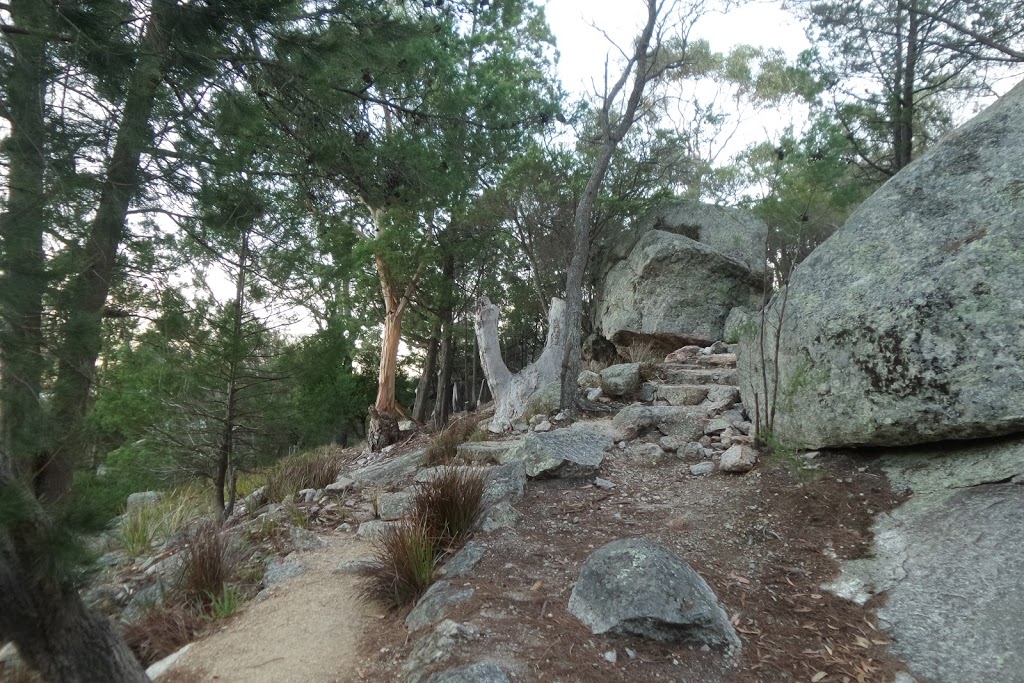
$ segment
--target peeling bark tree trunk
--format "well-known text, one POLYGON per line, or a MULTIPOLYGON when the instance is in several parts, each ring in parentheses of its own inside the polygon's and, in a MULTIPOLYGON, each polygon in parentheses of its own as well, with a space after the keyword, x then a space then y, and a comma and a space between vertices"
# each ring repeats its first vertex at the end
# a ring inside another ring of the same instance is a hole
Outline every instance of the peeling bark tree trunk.
POLYGON ((495 415, 489 427, 494 432, 510 429, 514 421, 521 416, 530 397, 539 389, 547 384, 559 382, 566 340, 565 327, 566 306, 562 299, 553 298, 549 308, 547 341, 539 359, 513 375, 502 360, 498 332, 499 309, 484 296, 478 300, 475 328, 480 354, 481 366, 495 401, 495 415))

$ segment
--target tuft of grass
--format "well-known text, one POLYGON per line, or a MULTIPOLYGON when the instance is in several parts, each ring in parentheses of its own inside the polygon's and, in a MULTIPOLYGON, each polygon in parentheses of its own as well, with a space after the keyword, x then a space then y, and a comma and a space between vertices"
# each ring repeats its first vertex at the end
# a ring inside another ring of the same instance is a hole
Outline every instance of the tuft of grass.
POLYGON ((208 618, 215 620, 230 617, 238 610, 241 605, 243 598, 242 592, 236 586, 229 584, 225 584, 220 594, 209 594, 209 601, 208 618))
POLYGON ((339 455, 331 449, 322 448, 311 452, 288 457, 281 460, 268 476, 265 493, 267 499, 273 502, 283 502, 295 496, 300 490, 309 488, 322 489, 336 480, 340 466, 339 455))
POLYGON ((148 611, 137 621, 124 626, 122 634, 129 647, 144 666, 148 666, 173 653, 193 640, 204 627, 204 621, 194 607, 180 603, 171 603, 148 611))
POLYGON ((119 529, 119 538, 120 544, 125 553, 132 557, 137 557, 142 555, 150 549, 156 540, 158 517, 154 510, 155 506, 144 505, 140 507, 133 509, 126 514, 119 529))
POLYGON ((178 579, 177 587, 186 602, 205 609, 210 603, 210 595, 222 595, 226 585, 241 561, 242 557, 232 535, 222 530, 219 524, 211 520, 203 520, 194 526, 187 534, 183 561, 178 579))
POLYGON ((359 590, 360 596, 365 600, 383 605, 390 609, 398 609, 414 602, 432 585, 435 565, 438 554, 437 538, 423 521, 414 521, 409 523, 394 526, 384 530, 374 542, 375 563, 361 572, 362 580, 359 590))
POLYGON ((423 522, 440 545, 457 545, 469 535, 483 512, 482 498, 486 488, 486 477, 483 470, 454 467, 446 467, 430 481, 420 484, 414 498, 414 517, 423 522))
POLYGON ((427 466, 436 466, 450 464, 455 460, 458 446, 470 440, 478 430, 478 425, 474 418, 464 418, 450 423, 433 438, 427 450, 426 459, 427 466))
POLYGON ((167 491, 158 502, 136 508, 126 514, 120 529, 119 540, 122 547, 129 555, 136 557, 145 553, 155 544, 168 541, 195 520, 208 513, 211 509, 209 490, 197 482, 167 491))
POLYGON ((648 363, 660 360, 656 347, 652 342, 635 341, 627 348, 627 355, 630 361, 634 363, 648 363))

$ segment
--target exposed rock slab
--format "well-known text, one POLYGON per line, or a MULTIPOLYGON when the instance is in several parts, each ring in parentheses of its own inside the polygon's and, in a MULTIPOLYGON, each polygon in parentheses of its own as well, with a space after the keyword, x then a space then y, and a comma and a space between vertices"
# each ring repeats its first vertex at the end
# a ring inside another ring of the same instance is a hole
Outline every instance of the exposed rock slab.
POLYGON ((545 433, 531 432, 502 458, 503 463, 522 462, 528 477, 552 476, 569 477, 594 475, 602 463, 607 449, 613 445, 611 436, 601 430, 582 423, 576 423, 570 427, 545 433))
POLYGON ((480 442, 468 442, 458 445, 456 452, 458 458, 470 464, 496 464, 500 462, 500 457, 516 443, 512 441, 500 441, 492 442, 482 441, 480 442))
POLYGON ((491 663, 477 663, 436 673, 429 678, 427 683, 508 683, 509 679, 505 673, 498 665, 491 663))
POLYGON ((632 438, 651 429, 656 429, 666 436, 675 436, 685 442, 699 439, 703 432, 701 421, 702 413, 692 408, 672 406, 651 406, 640 404, 633 404, 620 411, 612 420, 612 425, 620 438, 632 438))
POLYGON ((597 634, 607 633, 632 634, 658 640, 680 642, 696 642, 739 649, 740 641, 715 595, 704 579, 685 562, 666 548, 645 539, 625 539, 610 543, 598 550, 585 561, 569 602, 569 611, 597 634))
POLYGON ((1020 541, 1021 521, 1024 517, 1024 486, 1011 483, 983 483, 1010 481, 1024 470, 1024 439, 895 454, 881 460, 893 480, 916 493, 892 513, 880 515, 875 522, 873 557, 844 563, 842 575, 826 588, 860 603, 885 590, 888 601, 877 611, 882 623, 893 635, 892 653, 906 661, 913 673, 939 683, 958 683, 962 681, 994 681, 1024 683, 1024 610, 1024 545, 1020 541))
POLYGON ((406 618, 406 627, 411 631, 415 631, 437 623, 444 619, 452 606, 470 599, 474 592, 472 588, 461 588, 454 585, 449 581, 443 580, 434 583, 423 595, 406 618))
POLYGON ((386 461, 367 466, 352 472, 347 476, 358 484, 365 486, 385 487, 394 485, 412 477, 415 473, 426 461, 426 449, 418 449, 386 461))
MULTIPOLYGON (((909 444, 996 436, 1024 430, 1024 249, 1024 82, 944 139, 882 186, 850 218, 845 225, 796 268, 790 284, 779 357, 780 395, 774 433, 784 441, 809 447, 909 444)), ((745 376, 760 377, 758 353, 742 353, 745 376)), ((742 382, 745 404, 754 405, 749 381, 742 382)), ((774 297, 770 313, 781 309, 782 297, 774 297)))

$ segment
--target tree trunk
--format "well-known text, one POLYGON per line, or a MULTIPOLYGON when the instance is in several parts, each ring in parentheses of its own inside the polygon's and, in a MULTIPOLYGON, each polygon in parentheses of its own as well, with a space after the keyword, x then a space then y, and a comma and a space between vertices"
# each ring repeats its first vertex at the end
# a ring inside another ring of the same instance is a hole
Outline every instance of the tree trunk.
POLYGON ((423 371, 417 389, 412 419, 421 425, 426 419, 427 402, 434 383, 434 378, 441 333, 441 323, 439 319, 435 324, 429 341, 424 363, 423 371))
POLYGON ((431 420, 434 429, 439 430, 443 428, 450 416, 451 388, 451 380, 453 367, 454 345, 451 316, 453 311, 449 308, 442 313, 447 319, 443 322, 444 334, 440 352, 440 365, 438 375, 436 397, 431 420))
POLYGON ((232 336, 232 355, 229 360, 228 380, 224 421, 214 485, 215 491, 215 508, 221 521, 226 520, 232 513, 234 494, 229 491, 227 504, 225 500, 225 488, 232 486, 227 475, 234 472, 232 458, 234 450, 238 391, 238 380, 240 359, 236 348, 243 334, 243 313, 245 302, 246 273, 248 257, 248 234, 243 232, 239 253, 239 264, 236 279, 236 293, 233 303, 232 336))
POLYGON ((44 680, 60 683, 132 683, 149 681, 144 671, 109 620, 88 610, 81 601, 74 581, 66 575, 47 575, 61 569, 52 565, 53 540, 59 537, 32 495, 13 479, 9 471, 0 467, 0 498, 10 503, 19 502, 18 509, 11 509, 0 530, 0 633, 0 641, 13 641, 27 664, 41 674, 44 680))
POLYGON ((11 472, 22 476, 33 464, 34 455, 42 450, 41 438, 47 431, 40 396, 45 360, 42 351, 42 321, 43 299, 47 283, 43 237, 47 217, 44 178, 46 161, 44 112, 46 47, 45 40, 47 7, 37 0, 12 0, 9 11, 15 26, 25 29, 25 33, 9 33, 5 37, 11 49, 7 104, 10 129, 6 143, 8 156, 6 209, 0 219, 1 254, 5 257, 0 267, 0 311, 3 317, 0 331, 0 467, 6 461, 11 472))
POLYGON ((102 346, 102 313, 114 275, 117 252, 123 237, 128 207, 141 186, 140 161, 142 152, 153 143, 150 121, 157 93, 161 85, 171 38, 169 17, 177 4, 172 0, 154 0, 143 38, 139 47, 139 58, 129 83, 120 125, 95 215, 84 243, 85 266, 69 284, 67 321, 58 351, 59 364, 53 399, 55 422, 61 426, 51 456, 38 476, 40 492, 52 498, 60 498, 70 489, 74 461, 82 451, 82 424, 88 407, 96 360, 102 346))
POLYGON ((565 302, 554 297, 549 308, 547 341, 538 360, 524 368, 518 373, 512 374, 502 359, 498 331, 499 311, 484 295, 478 300, 475 329, 479 347, 481 366, 495 401, 495 414, 489 426, 490 431, 499 432, 510 429, 515 421, 522 416, 529 398, 539 389, 549 384, 558 382, 566 342, 565 327, 565 302))

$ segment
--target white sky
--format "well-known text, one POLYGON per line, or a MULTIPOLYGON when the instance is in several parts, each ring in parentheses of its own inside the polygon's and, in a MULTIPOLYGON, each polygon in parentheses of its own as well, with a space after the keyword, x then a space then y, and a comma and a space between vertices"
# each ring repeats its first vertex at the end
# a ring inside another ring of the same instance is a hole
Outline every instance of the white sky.
MULTIPOLYGON (((611 52, 614 59, 616 53, 602 34, 590 25, 596 25, 627 50, 646 17, 646 3, 642 0, 548 0, 545 4, 547 20, 556 38, 560 56, 558 67, 564 86, 574 93, 593 92, 593 83, 601 80, 606 56, 611 52)), ((711 13, 701 19, 691 35, 691 39, 706 39, 714 51, 724 52, 737 45, 746 44, 783 50, 791 59, 809 46, 803 27, 791 14, 781 9, 781 3, 768 1, 747 4, 728 13, 711 13)))

